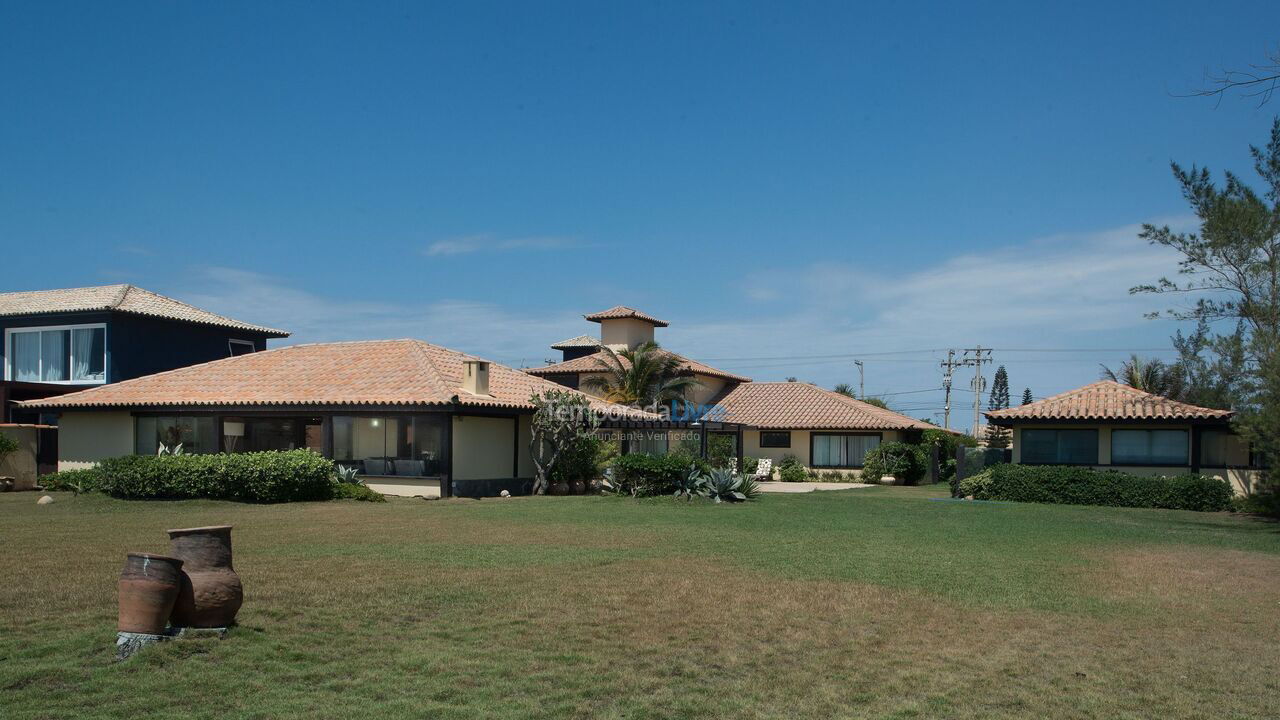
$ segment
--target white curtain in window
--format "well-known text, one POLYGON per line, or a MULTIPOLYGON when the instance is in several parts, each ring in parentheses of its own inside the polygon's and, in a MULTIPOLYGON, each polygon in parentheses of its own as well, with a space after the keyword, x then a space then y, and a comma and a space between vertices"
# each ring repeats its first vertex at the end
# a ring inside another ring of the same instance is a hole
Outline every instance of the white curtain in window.
POLYGON ((100 381, 104 379, 104 330, 100 328, 82 328, 72 331, 72 379, 76 381, 100 381))
POLYGON ((822 435, 813 435, 813 457, 810 463, 816 467, 830 467, 846 465, 846 449, 844 436, 822 435))
POLYGON ((878 446, 881 440, 880 436, 868 435, 847 436, 847 465, 860 467, 864 465, 865 458, 868 452, 878 446))
POLYGON ((41 332, 41 379, 47 382, 64 381, 68 380, 68 362, 67 331, 55 330, 41 332))
POLYGON ((40 332, 15 332, 10 335, 11 343, 11 379, 19 381, 36 382, 40 381, 40 332))

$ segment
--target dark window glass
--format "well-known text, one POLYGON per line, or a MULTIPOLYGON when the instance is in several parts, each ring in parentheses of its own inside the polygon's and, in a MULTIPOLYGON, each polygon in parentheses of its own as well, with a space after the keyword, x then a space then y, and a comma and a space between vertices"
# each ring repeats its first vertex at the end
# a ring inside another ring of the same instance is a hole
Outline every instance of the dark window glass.
POLYGON ((760 435, 760 447, 765 448, 791 448, 791 433, 788 431, 780 431, 766 432, 762 431, 760 435))
POLYGON ((1076 430, 1042 429, 1023 429, 1020 434, 1021 463, 1036 464, 1094 465, 1098 462, 1097 429, 1076 430))
POLYGON ((1188 461, 1188 432, 1184 430, 1122 430, 1118 429, 1111 432, 1112 453, 1111 462, 1115 464, 1146 465, 1186 465, 1188 461))
POLYGON ((417 477, 441 475, 447 470, 448 450, 445 443, 450 416, 436 415, 374 417, 348 417, 340 416, 333 418, 334 460, 343 466, 356 467, 365 475, 378 476, 402 476, 417 477))
POLYGON ((186 454, 202 454, 219 452, 214 418, 210 416, 140 416, 135 419, 135 453, 140 455, 157 454, 162 445, 171 450, 181 447, 181 451, 186 454))

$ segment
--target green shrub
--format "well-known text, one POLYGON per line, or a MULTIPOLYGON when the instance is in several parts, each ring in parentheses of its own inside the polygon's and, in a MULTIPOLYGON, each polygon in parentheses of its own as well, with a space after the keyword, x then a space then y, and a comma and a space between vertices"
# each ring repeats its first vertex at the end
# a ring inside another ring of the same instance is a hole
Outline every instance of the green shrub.
POLYGON ((47 490, 53 491, 90 492, 98 490, 101 484, 101 474, 97 467, 60 471, 40 476, 39 483, 47 490))
POLYGON ((1167 477, 1143 477, 1112 470, 1100 471, 1085 467, 1061 466, 1035 466, 1003 464, 990 467, 987 471, 961 483, 962 492, 973 495, 975 499, 1041 503, 1218 511, 1229 509, 1232 505, 1233 490, 1227 480, 1201 475, 1182 475, 1167 477))
POLYGON ((333 499, 347 499, 359 501, 378 502, 386 502, 386 497, 363 484, 335 481, 332 494, 333 499))
POLYGON ((749 475, 754 474, 758 469, 759 463, 759 459, 744 455, 742 465, 742 473, 749 475))
POLYGON ((639 453, 620 456, 613 464, 613 479, 618 491, 636 496, 669 495, 674 494, 692 465, 704 473, 708 470, 695 462, 689 457, 679 453, 658 456, 639 453))
POLYGON ((731 468, 737 460, 737 445, 736 436, 722 433, 708 434, 707 442, 708 452, 708 459, 712 468, 731 468))
POLYGON ((899 484, 910 485, 919 484, 927 472, 927 458, 925 449, 921 446, 900 442, 882 443, 868 452, 864 461, 863 474, 864 482, 878 483, 881 477, 887 475, 893 476, 899 484))
POLYGON ((0 459, 3 459, 5 455, 20 449, 21 445, 16 439, 4 433, 0 433, 0 459))
POLYGON ((580 480, 587 481, 594 479, 598 474, 597 460, 606 442, 595 435, 584 435, 562 449, 548 475, 552 484, 567 483, 580 480))
POLYGON ((333 496, 334 468, 331 461, 309 449, 276 452, 169 455, 134 455, 103 460, 97 468, 100 491, 115 497, 133 499, 172 499, 205 498, 267 503, 329 499, 333 496))
POLYGON ((1232 509, 1238 512, 1250 513, 1275 518, 1280 518, 1280 490, 1267 488, 1246 495, 1232 497, 1232 509))
POLYGON ((778 474, 779 478, 782 482, 805 482, 808 478, 808 473, 805 467, 797 463, 788 464, 784 458, 783 464, 779 466, 778 474))
POLYGON ((804 467, 796 455, 789 453, 784 455, 782 459, 777 466, 779 468, 791 466, 797 466, 804 467))

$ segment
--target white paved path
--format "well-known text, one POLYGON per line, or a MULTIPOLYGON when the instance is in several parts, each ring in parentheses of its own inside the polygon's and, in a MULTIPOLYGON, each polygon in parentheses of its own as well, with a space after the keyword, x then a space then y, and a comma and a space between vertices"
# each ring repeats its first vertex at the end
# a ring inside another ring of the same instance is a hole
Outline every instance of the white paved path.
POLYGON ((874 487, 870 484, 845 482, 790 482, 768 481, 759 483, 759 487, 762 492, 773 493, 803 493, 826 490, 841 490, 874 487))

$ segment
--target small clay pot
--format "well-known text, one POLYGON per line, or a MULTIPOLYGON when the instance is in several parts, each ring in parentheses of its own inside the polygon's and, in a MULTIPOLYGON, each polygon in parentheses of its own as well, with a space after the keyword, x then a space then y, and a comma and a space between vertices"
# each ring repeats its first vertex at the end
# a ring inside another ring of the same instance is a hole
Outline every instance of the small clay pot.
POLYGON ((171 554, 184 561, 183 582, 172 612, 171 621, 175 627, 213 628, 231 626, 243 600, 243 586, 232 565, 231 526, 211 526, 207 527, 168 530, 171 541, 171 554))
POLYGON ((576 479, 570 482, 570 492, 574 495, 581 495, 585 493, 587 488, 586 483, 580 479, 576 479))
POLYGON ((182 560, 172 557, 143 553, 128 553, 118 584, 119 607, 118 630, 122 632, 159 635, 164 633, 182 585, 182 560))

